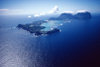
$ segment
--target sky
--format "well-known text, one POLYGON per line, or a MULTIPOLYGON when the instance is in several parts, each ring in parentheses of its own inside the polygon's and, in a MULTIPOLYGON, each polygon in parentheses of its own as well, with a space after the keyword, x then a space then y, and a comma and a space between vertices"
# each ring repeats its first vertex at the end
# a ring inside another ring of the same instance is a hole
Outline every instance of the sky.
POLYGON ((87 10, 94 13, 99 13, 100 11, 99 7, 100 1, 100 0, 0 0, 0 15, 7 15, 22 14, 45 14, 43 13, 47 14, 51 12, 52 13, 59 10, 59 12, 70 11, 85 10, 87 10))

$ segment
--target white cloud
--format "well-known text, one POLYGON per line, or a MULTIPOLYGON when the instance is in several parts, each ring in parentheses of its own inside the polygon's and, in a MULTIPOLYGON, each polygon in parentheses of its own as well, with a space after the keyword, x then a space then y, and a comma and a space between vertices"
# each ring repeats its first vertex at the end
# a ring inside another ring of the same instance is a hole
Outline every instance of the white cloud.
POLYGON ((0 15, 14 15, 21 14, 25 14, 25 10, 21 9, 0 9, 0 15))
POLYGON ((59 9, 57 5, 55 6, 54 7, 54 8, 49 11, 50 14, 55 13, 56 13, 60 10, 59 9))
POLYGON ((28 16, 28 18, 31 18, 33 16, 28 16))
POLYGON ((74 14, 76 12, 72 11, 64 11, 64 13, 69 13, 74 14))
POLYGON ((58 6, 54 6, 51 10, 45 13, 46 12, 43 12, 39 14, 34 14, 34 17, 37 17, 47 15, 55 13, 57 13, 59 10, 58 6))
POLYGON ((7 9, 0 9, 0 15, 6 15, 9 10, 7 9))
POLYGON ((42 13, 38 14, 34 14, 34 17, 38 17, 46 15, 48 13, 42 13))
POLYGON ((34 17, 39 17, 41 15, 37 14, 34 14, 34 17))
POLYGON ((67 13, 76 14, 82 12, 87 12, 89 10, 79 10, 75 11, 65 11, 62 13, 67 13))
POLYGON ((8 11, 8 9, 0 9, 0 11, 8 11))
POLYGON ((77 10, 76 13, 83 12, 87 12, 87 10, 77 10))

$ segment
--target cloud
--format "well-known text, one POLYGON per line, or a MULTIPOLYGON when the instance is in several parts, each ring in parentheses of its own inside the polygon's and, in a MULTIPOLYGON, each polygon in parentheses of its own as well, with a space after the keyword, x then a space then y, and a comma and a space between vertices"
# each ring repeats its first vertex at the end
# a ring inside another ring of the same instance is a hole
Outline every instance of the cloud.
POLYGON ((41 13, 39 14, 34 14, 34 17, 38 17, 43 16, 48 14, 46 13, 41 13))
MULTIPOLYGON (((49 11, 47 13, 43 12, 39 14, 34 14, 34 17, 38 17, 48 15, 52 14, 59 13, 59 7, 57 5, 55 6, 49 11)), ((87 12, 89 10, 79 10, 75 11, 64 11, 61 13, 68 13, 75 14, 81 12, 87 12)))
POLYGON ((56 13, 60 10, 59 9, 57 5, 55 7, 54 5, 54 9, 53 7, 49 12, 50 14, 55 13, 56 13))
POLYGON ((74 14, 76 12, 72 11, 64 11, 64 13, 69 13, 74 14))
POLYGON ((34 17, 39 17, 41 15, 37 14, 34 14, 34 17))
POLYGON ((8 11, 8 9, 0 9, 0 11, 8 11))
POLYGON ((83 12, 87 12, 89 10, 77 10, 76 13, 83 12))
POLYGON ((25 14, 29 13, 25 10, 21 9, 0 9, 0 15, 16 15, 25 14))
POLYGON ((46 12, 39 13, 41 14, 34 14, 34 17, 38 17, 46 15, 50 15, 51 14, 56 13, 60 10, 59 9, 57 5, 55 6, 49 11, 45 13, 46 12))
POLYGON ((75 11, 65 11, 62 13, 67 13, 76 14, 82 12, 87 12, 89 10, 79 10, 75 11))
POLYGON ((0 9, 0 15, 6 15, 7 14, 9 10, 7 9, 0 9))
POLYGON ((28 18, 29 18, 33 17, 29 15, 28 18))

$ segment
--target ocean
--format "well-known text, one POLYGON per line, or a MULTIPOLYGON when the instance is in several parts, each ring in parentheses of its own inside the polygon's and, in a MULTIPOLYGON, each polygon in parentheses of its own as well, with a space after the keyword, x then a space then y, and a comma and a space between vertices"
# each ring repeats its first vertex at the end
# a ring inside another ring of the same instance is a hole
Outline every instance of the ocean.
POLYGON ((61 30, 61 32, 59 32, 48 35, 36 37, 32 34, 24 30, 16 28, 17 25, 20 24, 24 24, 31 23, 37 19, 33 18, 29 18, 25 15, 18 15, 4 16, 0 16, 0 67, 99 67, 100 65, 100 15, 95 15, 94 13, 91 20, 75 20, 69 23, 66 23, 59 27, 61 30))

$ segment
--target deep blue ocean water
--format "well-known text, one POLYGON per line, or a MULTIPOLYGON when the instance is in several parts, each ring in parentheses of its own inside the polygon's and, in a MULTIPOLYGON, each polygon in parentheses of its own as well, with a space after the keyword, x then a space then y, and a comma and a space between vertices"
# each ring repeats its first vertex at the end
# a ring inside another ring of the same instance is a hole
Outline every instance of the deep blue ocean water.
POLYGON ((19 29, 18 29, 15 27, 19 24, 23 24, 30 23, 37 19, 31 18, 27 18, 27 16, 22 16, 16 15, 18 16, 0 16, 0 67, 99 67, 100 65, 100 19, 100 15, 93 15, 91 20, 86 20, 88 21, 82 20, 75 20, 69 23, 65 23, 63 26, 59 27, 62 31, 57 33, 51 34, 49 35, 36 37, 29 33, 29 32, 19 29))

